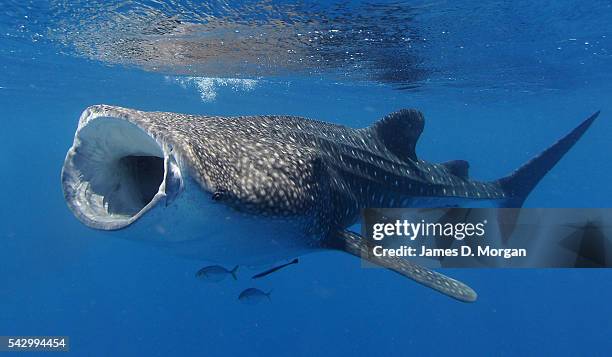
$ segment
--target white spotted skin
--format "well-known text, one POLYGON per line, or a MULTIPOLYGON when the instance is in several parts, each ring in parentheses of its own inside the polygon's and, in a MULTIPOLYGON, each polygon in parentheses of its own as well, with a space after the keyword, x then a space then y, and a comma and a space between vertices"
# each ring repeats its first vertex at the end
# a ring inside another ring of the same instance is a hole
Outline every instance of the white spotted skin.
POLYGON ((128 121, 134 124, 157 142, 165 153, 176 160, 185 184, 177 199, 166 205, 158 204, 118 234, 131 239, 154 242, 199 259, 240 264, 272 261, 320 249, 320 242, 329 235, 356 222, 363 207, 392 207, 458 205, 501 201, 505 195, 496 184, 473 181, 453 175, 443 166, 406 158, 400 159, 386 147, 371 128, 357 129, 292 116, 260 116, 226 117, 200 116, 158 112, 146 112, 104 105, 97 105, 86 109, 79 124, 79 129, 99 117, 110 117, 128 121), (215 192, 220 192, 220 198, 212 199, 215 192))
POLYGON ((178 255, 195 259, 228 264, 246 264, 253 265, 264 264, 300 255, 318 249, 318 246, 311 246, 314 240, 305 234, 304 226, 300 220, 277 217, 262 217, 248 213, 240 212, 213 201, 199 188, 196 182, 186 182, 184 190, 178 199, 168 206, 158 205, 127 228, 112 233, 119 237, 155 245, 178 255))

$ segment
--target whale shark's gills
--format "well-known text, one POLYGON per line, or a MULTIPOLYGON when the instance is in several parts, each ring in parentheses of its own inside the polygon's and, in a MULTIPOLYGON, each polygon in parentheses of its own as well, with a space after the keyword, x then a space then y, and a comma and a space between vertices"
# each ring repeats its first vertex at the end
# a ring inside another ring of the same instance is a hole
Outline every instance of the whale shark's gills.
POLYGON ((100 105, 88 108, 81 117, 73 145, 67 155, 62 174, 63 189, 69 207, 84 224, 101 230, 116 230, 128 227, 148 216, 152 217, 145 225, 153 225, 167 215, 174 215, 176 223, 159 231, 147 230, 147 239, 158 233, 157 241, 208 240, 216 242, 197 254, 199 258, 210 259, 220 250, 235 250, 243 246, 253 256, 260 254, 254 246, 265 246, 266 253, 289 248, 284 254, 299 254, 322 249, 337 249, 362 257, 462 301, 475 301, 476 293, 466 285, 403 259, 392 257, 374 257, 369 253, 365 239, 345 229, 358 222, 361 209, 368 207, 433 207, 450 206, 473 207, 483 206, 520 207, 533 188, 586 131, 599 113, 592 115, 565 137, 507 177, 491 182, 480 182, 468 178, 468 162, 459 160, 439 164, 427 163, 416 156, 415 147, 424 126, 423 114, 415 110, 403 110, 390 114, 370 127, 358 129, 292 116, 254 116, 232 117, 197 116, 157 112, 145 112, 123 108, 100 105))

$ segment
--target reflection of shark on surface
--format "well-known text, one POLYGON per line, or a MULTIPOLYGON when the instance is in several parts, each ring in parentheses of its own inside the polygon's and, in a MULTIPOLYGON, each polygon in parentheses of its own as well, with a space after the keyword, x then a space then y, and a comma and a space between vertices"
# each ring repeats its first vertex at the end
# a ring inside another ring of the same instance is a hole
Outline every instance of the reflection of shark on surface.
POLYGON ((81 117, 73 145, 67 154, 62 173, 62 185, 68 206, 80 221, 92 228, 113 231, 130 239, 153 242, 197 258, 231 264, 267 263, 319 250, 340 250, 366 259, 462 301, 475 301, 476 293, 465 284, 401 258, 371 256, 364 238, 346 229, 358 221, 360 210, 367 207, 432 207, 447 206, 476 207, 480 206, 519 207, 538 182, 579 139, 596 118, 596 113, 551 147, 507 177, 491 182, 474 181, 467 176, 467 162, 455 161, 443 164, 431 164, 416 157, 415 146, 424 126, 423 114, 414 110, 402 110, 391 114, 367 128, 357 129, 291 116, 212 117, 150 112, 101 105, 88 108, 81 117))

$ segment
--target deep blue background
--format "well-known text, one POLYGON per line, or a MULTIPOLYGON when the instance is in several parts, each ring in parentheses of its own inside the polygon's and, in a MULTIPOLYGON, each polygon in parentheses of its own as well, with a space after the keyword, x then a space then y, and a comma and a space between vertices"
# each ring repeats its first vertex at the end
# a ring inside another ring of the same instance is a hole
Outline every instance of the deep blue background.
MULTIPOLYGON (((202 102, 196 89, 182 88, 162 75, 117 66, 113 67, 56 53, 53 46, 3 37, 0 65, 0 169, 1 202, 0 207, 0 335, 70 335, 74 355, 259 355, 416 355, 465 353, 471 355, 608 355, 612 349, 612 276, 609 270, 458 270, 445 272, 471 285, 480 295, 475 304, 462 304, 384 270, 361 268, 359 260, 339 253, 323 253, 302 257, 299 264, 269 277, 258 285, 266 290, 273 287, 272 303, 255 306, 241 305, 235 297, 249 284, 245 270, 238 282, 228 281, 218 285, 205 285, 192 275, 204 264, 167 255, 160 251, 85 228, 71 214, 64 203, 58 176, 82 109, 92 104, 105 103, 141 109, 206 114, 294 114, 362 128, 390 111, 411 106, 425 112, 426 128, 417 148, 420 157, 433 161, 465 159, 471 162, 471 176, 489 180, 506 174, 566 133, 594 110, 603 110, 599 121, 533 192, 526 205, 534 207, 609 207, 612 196, 610 155, 612 127, 610 95, 612 87, 604 77, 612 70, 608 54, 586 68, 577 61, 558 56, 564 70, 553 73, 555 87, 522 90, 520 82, 509 88, 431 85, 416 91, 398 91, 383 85, 363 83, 335 83, 317 78, 263 78, 251 93, 221 87, 214 102, 202 102), (564 85, 564 75, 572 79, 564 85)), ((496 78, 474 68, 480 83, 496 83, 496 78)), ((488 61, 483 53, 474 52, 475 63, 488 61)), ((513 40, 531 43, 526 49, 539 46, 522 37, 513 40)), ((601 47, 610 50, 607 37, 603 37, 601 47)), ((579 22, 572 31, 580 38, 579 22)), ((529 59, 531 51, 519 57, 529 59)))

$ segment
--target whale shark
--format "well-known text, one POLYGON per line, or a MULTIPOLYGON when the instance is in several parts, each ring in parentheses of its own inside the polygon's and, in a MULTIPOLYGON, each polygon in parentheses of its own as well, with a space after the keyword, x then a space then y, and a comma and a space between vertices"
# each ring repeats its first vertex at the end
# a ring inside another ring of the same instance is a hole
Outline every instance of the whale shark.
POLYGON ((425 161, 416 155, 416 144, 424 128, 424 115, 416 109, 404 109, 391 113, 368 127, 358 129, 295 116, 273 115, 225 117, 142 111, 106 105, 96 105, 85 109, 79 120, 73 143, 67 153, 61 175, 64 197, 72 213, 86 226, 124 238, 160 246, 182 255, 230 265, 267 264, 317 251, 337 250, 361 257, 460 301, 471 302, 477 299, 477 293, 466 284, 400 257, 378 257, 368 254, 367 239, 348 229, 360 221, 360 210, 369 207, 519 207, 542 178, 582 136, 600 113, 590 116, 564 137, 506 177, 486 182, 471 179, 468 174, 469 164, 462 159, 438 164, 425 161))

